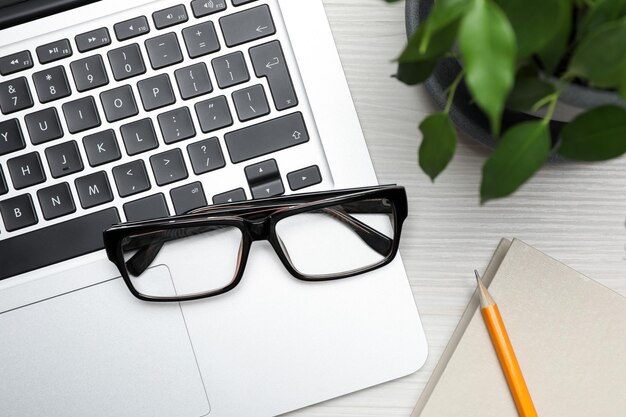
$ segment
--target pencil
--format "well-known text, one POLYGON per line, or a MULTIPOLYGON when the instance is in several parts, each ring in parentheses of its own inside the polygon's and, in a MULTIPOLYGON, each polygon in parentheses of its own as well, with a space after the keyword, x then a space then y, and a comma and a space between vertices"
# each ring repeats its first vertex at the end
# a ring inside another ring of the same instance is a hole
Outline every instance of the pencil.
POLYGON ((496 351, 501 366, 520 417, 537 417, 537 413, 520 368, 497 305, 482 282, 477 270, 474 270, 477 279, 480 299, 481 311, 484 320, 493 345, 496 351))

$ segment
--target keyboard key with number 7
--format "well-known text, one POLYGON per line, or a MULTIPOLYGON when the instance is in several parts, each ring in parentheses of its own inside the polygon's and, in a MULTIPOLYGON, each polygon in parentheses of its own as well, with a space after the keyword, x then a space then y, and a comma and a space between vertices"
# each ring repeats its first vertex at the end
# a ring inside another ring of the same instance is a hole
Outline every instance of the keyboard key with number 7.
POLYGON ((0 111, 5 115, 32 107, 34 104, 28 84, 25 77, 21 77, 6 82, 0 83, 0 111))

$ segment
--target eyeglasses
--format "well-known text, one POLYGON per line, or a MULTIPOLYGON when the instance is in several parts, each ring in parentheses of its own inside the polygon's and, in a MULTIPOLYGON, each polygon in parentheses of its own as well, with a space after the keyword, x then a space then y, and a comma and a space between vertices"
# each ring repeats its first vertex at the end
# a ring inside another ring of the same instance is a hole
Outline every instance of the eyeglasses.
POLYGON ((205 207, 186 214, 162 219, 116 225, 104 232, 104 242, 108 257, 118 268, 129 289, 137 298, 148 301, 186 301, 216 296, 232 290, 242 278, 252 241, 268 240, 285 267, 295 278, 306 281, 324 281, 346 278, 379 268, 391 262, 397 253, 402 225, 407 215, 407 200, 404 186, 377 186, 373 187, 301 194, 244 202, 205 207), (162 273, 163 265, 167 265, 170 274, 162 273))

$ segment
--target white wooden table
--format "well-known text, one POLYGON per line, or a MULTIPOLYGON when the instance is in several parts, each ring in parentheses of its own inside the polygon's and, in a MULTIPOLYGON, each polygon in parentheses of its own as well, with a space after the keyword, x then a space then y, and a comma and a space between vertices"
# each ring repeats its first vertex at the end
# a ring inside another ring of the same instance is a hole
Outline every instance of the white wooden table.
POLYGON ((454 160, 434 185, 417 167, 417 151, 421 136, 417 127, 422 118, 437 110, 424 88, 408 88, 389 76, 396 71, 392 62, 406 41, 404 25, 404 2, 388 6, 383 0, 323 0, 380 183, 397 183, 406 187, 409 195, 409 218, 404 227, 401 251, 429 343, 430 355, 424 367, 413 375, 295 412, 289 416, 409 416, 413 407, 475 288, 472 269, 484 268, 501 237, 517 237, 624 295, 626 290, 626 158, 602 164, 555 164, 546 167, 513 197, 480 207, 478 194, 482 165, 488 152, 469 138, 461 138, 454 160))

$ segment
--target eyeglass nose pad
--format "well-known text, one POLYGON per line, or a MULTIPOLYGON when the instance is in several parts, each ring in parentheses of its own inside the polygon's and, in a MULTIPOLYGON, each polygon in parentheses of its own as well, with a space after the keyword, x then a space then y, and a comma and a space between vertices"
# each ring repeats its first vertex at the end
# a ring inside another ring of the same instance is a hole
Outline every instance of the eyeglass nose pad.
POLYGON ((261 220, 252 222, 250 225, 250 233, 253 241, 262 240, 266 239, 269 234, 269 218, 261 220))

